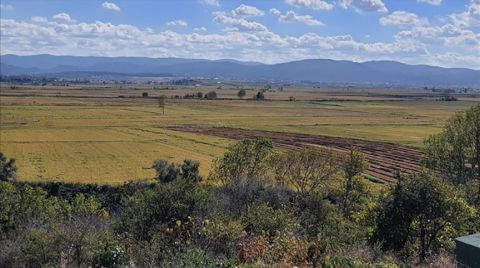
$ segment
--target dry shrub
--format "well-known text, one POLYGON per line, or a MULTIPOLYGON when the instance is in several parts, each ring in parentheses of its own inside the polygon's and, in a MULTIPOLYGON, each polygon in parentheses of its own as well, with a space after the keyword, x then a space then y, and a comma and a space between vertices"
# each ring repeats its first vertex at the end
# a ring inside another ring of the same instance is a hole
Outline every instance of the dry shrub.
POLYGON ((295 266, 302 267, 306 267, 308 263, 308 249, 306 241, 301 239, 291 233, 289 234, 276 236, 271 243, 271 247, 269 252, 272 259, 273 263, 282 263, 290 267, 295 266))
POLYGON ((265 263, 269 266, 282 267, 291 267, 295 266, 300 267, 307 267, 308 263, 308 249, 306 241, 297 237, 291 233, 287 234, 283 234, 277 233, 274 237, 270 237, 264 234, 260 235, 244 235, 240 240, 239 245, 239 263, 265 263))
POLYGON ((434 255, 430 256, 427 260, 425 264, 418 265, 418 267, 427 268, 451 268, 456 267, 455 264, 454 256, 444 252, 441 253, 436 255, 434 255))
POLYGON ((239 252, 239 256, 238 261, 241 263, 254 263, 258 260, 264 257, 268 249, 269 244, 268 242, 268 238, 266 235, 254 236, 250 236, 245 234, 240 240, 238 244, 239 252))

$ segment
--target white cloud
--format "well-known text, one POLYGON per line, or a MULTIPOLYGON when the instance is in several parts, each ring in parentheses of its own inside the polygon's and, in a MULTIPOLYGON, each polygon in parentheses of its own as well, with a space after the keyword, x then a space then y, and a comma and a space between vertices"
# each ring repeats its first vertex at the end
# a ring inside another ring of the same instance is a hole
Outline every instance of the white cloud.
POLYGON ((388 12, 388 10, 385 4, 382 0, 338 0, 339 5, 345 9, 347 9, 352 8, 358 12, 388 12))
POLYGON ((478 56, 470 55, 465 55, 457 53, 452 52, 448 52, 446 53, 442 53, 430 55, 429 56, 426 60, 430 64, 434 65, 447 66, 455 66, 466 67, 471 66, 478 69, 478 65, 479 61, 478 56))
POLYGON ((313 33, 308 33, 297 37, 293 36, 281 36, 270 31, 264 25, 239 18, 234 18, 219 14, 217 17, 219 21, 234 28, 221 34, 201 34, 197 33, 183 34, 170 31, 156 32, 150 29, 140 29, 131 25, 117 25, 105 22, 64 24, 53 21, 45 21, 41 23, 31 23, 18 21, 10 19, 1 19, 2 50, 6 53, 23 54, 47 53, 54 54, 67 54, 78 55, 79 51, 85 55, 96 55, 121 56, 133 55, 156 56, 195 57, 207 58, 211 57, 234 58, 245 60, 253 60, 252 55, 244 55, 242 51, 256 49, 260 56, 255 59, 267 62, 287 61, 301 58, 334 55, 341 55, 345 58, 357 57, 361 55, 380 54, 384 55, 406 51, 418 51, 418 45, 413 43, 396 41, 392 43, 364 43, 356 41, 351 35, 339 36, 323 36, 313 33), (267 52, 273 53, 262 55, 267 52))
POLYGON ((39 23, 44 23, 48 22, 48 19, 44 17, 40 16, 35 16, 30 19, 33 21, 39 23))
POLYGON ((70 16, 69 14, 62 12, 57 14, 52 17, 53 19, 59 21, 70 22, 74 21, 70 16))
POLYGON ((205 27, 195 27, 193 30, 197 32, 203 31, 207 31, 207 28, 205 27))
POLYGON ((289 11, 284 14, 280 14, 282 13, 277 9, 274 8, 270 9, 270 13, 274 14, 274 15, 278 16, 278 21, 281 22, 289 23, 296 22, 305 24, 311 26, 322 26, 325 24, 320 21, 309 15, 299 15, 297 14, 293 11, 289 11))
POLYGON ((275 8, 271 8, 270 11, 270 13, 276 16, 277 16, 281 15, 281 11, 275 8))
POLYGON ((12 5, 8 4, 0 4, 0 11, 13 11, 14 9, 14 7, 12 5))
POLYGON ((220 1, 218 0, 199 0, 200 3, 205 5, 216 6, 220 6, 220 1))
POLYGON ((107 2, 103 2, 101 6, 105 9, 113 11, 119 11, 121 10, 120 7, 115 4, 116 3, 105 1, 107 2))
POLYGON ((296 7, 304 7, 316 10, 329 10, 333 9, 333 5, 323 0, 285 0, 285 3, 296 7))
POLYGON ((407 40, 416 40, 434 46, 442 47, 442 51, 450 49, 448 53, 443 52, 442 57, 437 56, 438 59, 446 62, 448 58, 452 62, 453 55, 475 55, 474 58, 479 58, 480 52, 480 32, 477 30, 480 29, 480 0, 471 0, 464 12, 451 14, 447 18, 443 20, 443 24, 434 26, 422 25, 416 25, 410 29, 401 31, 395 35, 395 38, 407 40))
POLYGON ((446 24, 441 26, 422 27, 415 27, 409 30, 402 31, 395 35, 396 38, 403 39, 418 40, 426 43, 440 45, 444 46, 444 49, 448 47, 459 49, 474 50, 480 52, 480 34, 467 29, 461 29, 451 24, 446 24))
POLYGON ((379 23, 384 26, 391 25, 398 25, 405 26, 412 25, 417 26, 428 25, 429 23, 428 19, 424 18, 419 18, 416 14, 403 11, 396 11, 392 13, 379 19, 379 23))
POLYGON ((480 31, 480 0, 470 0, 469 4, 464 12, 451 14, 449 17, 451 23, 458 27, 465 28, 475 28, 480 31))
POLYGON ((417 2, 430 4, 433 5, 437 5, 437 6, 442 4, 442 0, 417 0, 417 2))
POLYGON ((242 4, 233 10, 232 11, 232 15, 235 16, 242 17, 246 17, 263 16, 264 14, 264 12, 256 7, 254 6, 250 6, 242 4))
MULTIPOLYGON (((478 18, 476 5, 480 0, 472 0, 465 10, 439 19, 440 24, 419 24, 413 20, 401 21, 402 29, 389 40, 380 42, 372 37, 367 41, 358 41, 351 34, 331 35, 324 35, 309 32, 295 35, 278 34, 263 24, 244 16, 236 16, 230 11, 212 13, 214 21, 224 27, 221 32, 204 31, 202 27, 193 29, 190 33, 178 32, 172 30, 158 31, 148 28, 141 28, 134 25, 109 23, 100 21, 90 22, 73 21, 68 22, 63 19, 36 17, 26 21, 0 18, 0 49, 3 54, 40 54, 45 53, 59 55, 135 56, 203 58, 213 59, 228 58, 243 60, 252 60, 273 63, 311 58, 322 58, 343 59, 359 61, 372 60, 395 60, 416 64, 433 64, 450 67, 468 67, 480 69, 480 33, 475 18, 478 18), (467 15, 468 19, 459 19, 459 15, 467 15)), ((277 9, 271 9, 271 13, 279 17, 297 18, 302 15, 295 13, 289 17, 277 9)), ((398 22, 393 19, 387 23, 398 22)))
POLYGON ((214 21, 218 23, 227 25, 233 27, 238 30, 248 31, 259 32, 268 32, 268 30, 266 26, 260 23, 254 21, 250 21, 244 18, 231 16, 224 12, 214 12, 214 21))
POLYGON ((173 20, 175 21, 170 21, 166 23, 166 26, 171 27, 187 27, 188 25, 189 24, 185 21, 181 20, 173 20))

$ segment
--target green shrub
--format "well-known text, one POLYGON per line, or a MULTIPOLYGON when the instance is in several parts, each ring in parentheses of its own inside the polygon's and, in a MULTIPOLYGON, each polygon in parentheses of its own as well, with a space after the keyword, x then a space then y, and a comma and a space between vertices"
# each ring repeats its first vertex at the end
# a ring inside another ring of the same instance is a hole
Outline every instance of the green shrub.
POLYGON ((151 189, 143 189, 128 197, 124 200, 124 208, 117 225, 117 231, 128 234, 136 239, 145 240, 150 240, 155 232, 164 232, 166 228, 171 227, 178 220, 184 222, 188 220, 188 217, 202 218, 207 212, 208 207, 212 199, 212 195, 199 185, 191 182, 181 180, 166 184, 161 183, 156 185, 151 189))
POLYGON ((258 203, 260 204, 255 204, 247 208, 247 210, 244 216, 244 220, 247 231, 259 234, 261 233, 265 233, 271 236, 278 232, 283 233, 294 231, 293 230, 295 226, 295 222, 291 213, 284 209, 275 209, 271 207, 264 203, 258 203))
POLYGON ((117 241, 110 239, 111 240, 104 241, 100 248, 94 254, 92 263, 93 267, 118 267, 128 262, 128 257, 125 249, 121 243, 117 241))

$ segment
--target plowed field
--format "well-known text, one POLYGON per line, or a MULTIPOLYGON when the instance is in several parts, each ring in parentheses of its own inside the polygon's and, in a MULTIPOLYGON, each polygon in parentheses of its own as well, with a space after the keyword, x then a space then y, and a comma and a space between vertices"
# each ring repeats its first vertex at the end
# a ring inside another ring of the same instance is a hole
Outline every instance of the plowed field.
POLYGON ((277 132, 250 130, 230 128, 209 128, 187 127, 176 127, 168 129, 186 132, 190 132, 213 136, 239 140, 247 138, 268 138, 272 140, 276 146, 287 149, 297 150, 304 147, 314 147, 327 148, 342 152, 346 152, 353 147, 360 149, 365 155, 370 164, 367 174, 388 182, 395 182, 394 173, 397 169, 407 174, 420 170, 420 164, 423 154, 420 150, 391 143, 375 142, 342 138, 277 132))

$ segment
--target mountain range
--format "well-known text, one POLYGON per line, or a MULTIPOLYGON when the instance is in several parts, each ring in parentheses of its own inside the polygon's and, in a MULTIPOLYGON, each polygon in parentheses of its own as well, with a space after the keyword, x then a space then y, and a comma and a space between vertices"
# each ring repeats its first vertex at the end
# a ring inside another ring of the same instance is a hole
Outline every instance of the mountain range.
POLYGON ((104 74, 109 73, 130 76, 168 76, 236 79, 248 80, 301 81, 336 83, 382 84, 397 85, 440 86, 480 87, 480 70, 475 70, 463 68, 446 68, 424 65, 409 65, 393 61, 371 61, 359 63, 353 61, 321 59, 311 59, 275 64, 265 64, 257 62, 245 62, 234 60, 213 60, 174 58, 116 57, 68 56, 56 56, 43 54, 29 56, 7 55, 0 55, 0 75, 44 75, 72 77, 95 73, 104 74))

